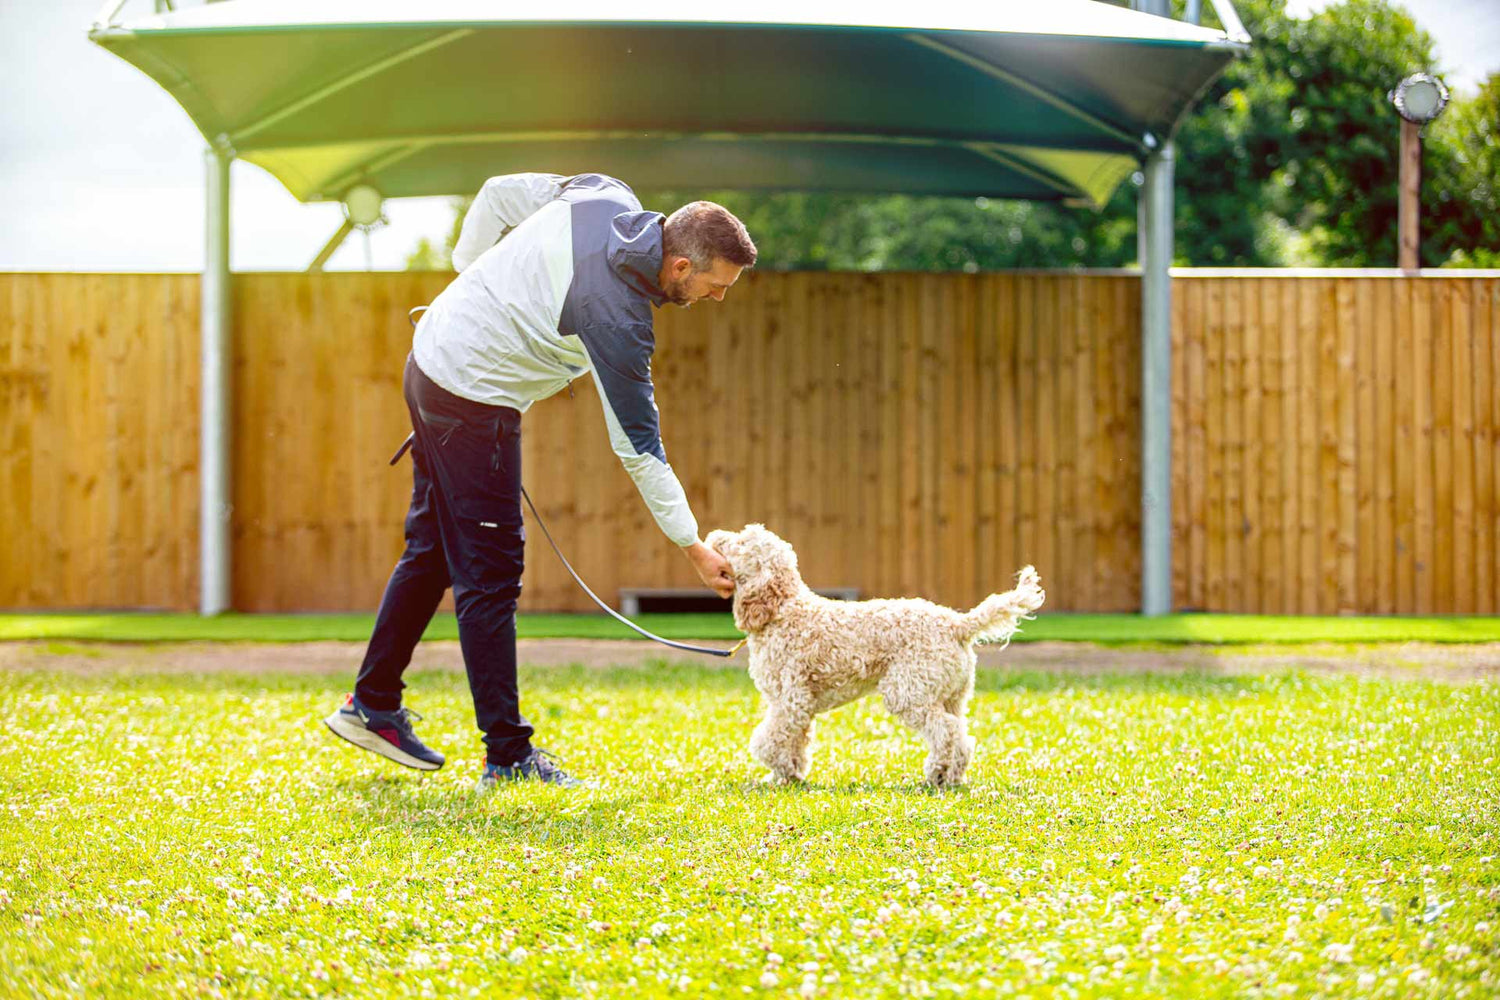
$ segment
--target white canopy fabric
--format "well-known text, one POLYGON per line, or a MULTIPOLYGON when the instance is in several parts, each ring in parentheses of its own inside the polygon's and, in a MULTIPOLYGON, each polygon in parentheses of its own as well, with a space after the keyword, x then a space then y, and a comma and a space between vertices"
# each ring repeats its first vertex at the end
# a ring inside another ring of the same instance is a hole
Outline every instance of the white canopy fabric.
POLYGON ((337 199, 354 184, 370 183, 387 197, 473 192, 487 176, 521 170, 611 173, 640 188, 842 190, 1072 200, 1101 205, 1147 153, 1168 139, 1188 106, 1246 43, 1246 38, 1088 0, 899 3, 768 0, 748 12, 670 20, 642 0, 584 0, 553 9, 468 0, 430 0, 420 5, 390 0, 229 0, 117 23, 109 10, 91 32, 93 40, 148 73, 174 96, 212 145, 267 169, 302 201, 337 199))

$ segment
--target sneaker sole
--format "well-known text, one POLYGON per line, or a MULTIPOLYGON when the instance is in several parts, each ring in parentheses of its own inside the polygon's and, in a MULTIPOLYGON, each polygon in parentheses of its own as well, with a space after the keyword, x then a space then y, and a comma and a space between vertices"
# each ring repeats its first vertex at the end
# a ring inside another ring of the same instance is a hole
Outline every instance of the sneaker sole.
POLYGON ((442 764, 422 760, 402 750, 366 728, 345 718, 341 710, 337 710, 323 720, 325 726, 338 737, 358 747, 370 751, 408 768, 424 771, 436 771, 442 764))

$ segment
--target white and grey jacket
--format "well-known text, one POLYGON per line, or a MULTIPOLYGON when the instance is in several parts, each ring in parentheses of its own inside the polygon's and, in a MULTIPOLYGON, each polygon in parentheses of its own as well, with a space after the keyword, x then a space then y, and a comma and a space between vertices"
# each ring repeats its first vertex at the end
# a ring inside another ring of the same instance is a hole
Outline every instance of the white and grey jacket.
POLYGON ((698 541, 698 527, 681 485, 665 458, 651 378, 654 338, 651 308, 666 301, 657 281, 662 261, 662 214, 645 211, 627 184, 597 173, 571 177, 529 173, 495 177, 485 183, 466 216, 452 258, 460 275, 435 299, 418 324, 413 343, 414 362, 435 384, 464 399, 526 411, 533 402, 552 396, 586 371, 593 375, 612 445, 663 532, 678 546, 698 541))

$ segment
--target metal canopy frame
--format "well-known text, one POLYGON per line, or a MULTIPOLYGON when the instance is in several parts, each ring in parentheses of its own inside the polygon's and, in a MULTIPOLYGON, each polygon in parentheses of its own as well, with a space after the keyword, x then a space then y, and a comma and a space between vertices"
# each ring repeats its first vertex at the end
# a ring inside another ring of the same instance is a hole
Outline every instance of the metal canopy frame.
MULTIPOLYGON (((1088 109, 1056 89, 935 37, 933 33, 992 31, 948 10, 941 26, 901 33, 908 42, 1019 90, 1113 143, 1095 148, 1125 151, 1145 166, 1138 221, 1142 287, 1142 612, 1150 616, 1171 611, 1170 269, 1173 252, 1173 152, 1170 135, 1134 130, 1088 109)), ((236 127, 216 130, 194 119, 210 141, 206 156, 206 255, 202 283, 201 516, 201 614, 213 615, 231 608, 230 523, 230 167, 238 152, 298 114, 422 56, 468 38, 479 30, 457 3, 451 2, 421 26, 442 31, 344 72, 236 127)), ((861 144, 967 152, 1030 179, 1063 200, 1078 201, 1079 185, 1021 154, 1014 144, 959 135, 762 130, 743 132, 652 132, 651 141, 861 144)), ((370 137, 376 150, 318 180, 310 199, 338 198, 347 187, 438 146, 492 143, 616 142, 642 139, 639 130, 553 130, 370 137)), ((1225 32, 1218 41, 1179 27, 1162 38, 1193 38, 1201 49, 1242 53, 1251 41, 1229 0, 1209 0, 1225 32)), ((806 20, 798 0, 764 0, 768 15, 740 14, 733 23, 751 26, 842 27, 806 20)), ((131 33, 116 20, 129 0, 104 0, 90 35, 101 44, 131 33)), ((542 20, 585 24, 617 21, 582 0, 566 13, 550 12, 542 20)), ((191 80, 179 71, 141 64, 175 95, 191 91, 191 80)), ((1134 11, 1170 19, 1170 0, 1131 0, 1134 11)), ((406 20, 399 5, 368 0, 366 7, 388 11, 382 26, 406 20)), ((319 269, 353 226, 346 222, 313 263, 319 269)), ((214 6, 191 30, 211 30, 229 3, 214 6)), ((362 27, 309 15, 289 26, 362 27)), ((172 0, 152 0, 156 15, 180 13, 172 0)), ((1197 25, 1202 0, 1188 0, 1188 23, 1197 25)), ((849 27, 890 28, 891 22, 867 21, 849 27)))

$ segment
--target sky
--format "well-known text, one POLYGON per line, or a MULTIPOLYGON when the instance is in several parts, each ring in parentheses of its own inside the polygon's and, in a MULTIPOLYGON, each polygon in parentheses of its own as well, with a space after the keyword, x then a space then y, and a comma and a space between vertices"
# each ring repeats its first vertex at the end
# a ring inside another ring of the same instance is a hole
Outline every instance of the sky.
MULTIPOLYGON (((179 106, 153 80, 87 40, 87 28, 99 10, 100 0, 0 0, 0 270, 199 271, 204 258, 204 141, 179 106)), ((301 205, 261 169, 238 161, 233 166, 231 267, 236 270, 303 270, 343 220, 338 205, 301 205)), ((1437 41, 1439 60, 1450 86, 1470 90, 1489 72, 1500 68, 1500 0, 1405 0, 1405 6, 1437 41)), ((452 220, 451 199, 395 199, 386 204, 387 224, 365 239, 354 233, 328 263, 331 269, 398 268, 422 236, 441 244, 452 220)), ((1290 9, 1299 14, 1324 6, 1327 0, 1291 0, 1290 9)), ((125 17, 150 12, 150 0, 126 0, 125 17)))

